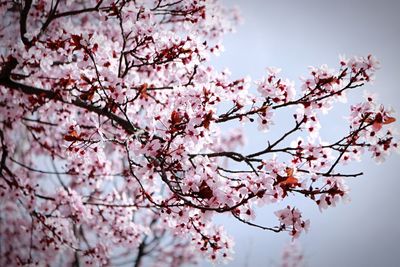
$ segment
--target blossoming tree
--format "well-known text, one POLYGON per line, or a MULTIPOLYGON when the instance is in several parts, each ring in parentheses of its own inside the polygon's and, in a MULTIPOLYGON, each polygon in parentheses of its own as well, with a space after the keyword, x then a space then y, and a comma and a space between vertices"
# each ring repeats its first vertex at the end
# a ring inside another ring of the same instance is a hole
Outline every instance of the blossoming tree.
POLYGON ((254 222, 255 206, 272 205, 287 198, 306 197, 323 209, 333 206, 348 193, 345 178, 358 176, 363 173, 343 173, 341 165, 359 159, 365 151, 379 162, 400 145, 389 126, 395 121, 388 109, 376 103, 372 95, 349 109, 348 130, 335 142, 326 142, 319 134, 321 112, 328 112, 336 102, 345 100, 348 91, 356 90, 373 79, 378 63, 373 56, 341 58, 336 70, 325 66, 310 69, 309 76, 301 80, 301 88, 296 90, 293 82, 280 76, 278 68, 269 68, 265 77, 254 83, 247 79, 232 80, 227 72, 217 72, 209 63, 210 56, 221 51, 220 37, 233 29, 238 19, 237 11, 222 7, 217 0, 51 0, 0 1, 0 93, 0 265, 103 266, 129 265, 141 266, 178 266, 197 262, 201 256, 217 261, 229 260, 234 244, 222 227, 213 225, 212 219, 215 214, 226 213, 242 223, 268 231, 286 232, 295 239, 310 226, 297 207, 289 207, 275 212, 276 225, 261 225, 254 222), (291 127, 278 138, 250 154, 241 153, 239 147, 244 141, 239 125, 257 124, 261 134, 273 127, 274 113, 293 112, 291 127), (227 132, 221 126, 236 123, 238 127, 227 132))

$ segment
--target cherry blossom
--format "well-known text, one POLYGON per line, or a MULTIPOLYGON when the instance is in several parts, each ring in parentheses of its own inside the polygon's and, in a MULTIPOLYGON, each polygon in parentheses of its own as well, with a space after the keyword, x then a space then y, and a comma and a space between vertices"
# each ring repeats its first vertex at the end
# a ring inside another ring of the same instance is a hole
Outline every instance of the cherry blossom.
POLYGON ((373 95, 366 93, 363 102, 350 104, 348 117, 342 122, 349 127, 337 140, 326 140, 320 130, 324 125, 320 115, 330 113, 338 102, 346 102, 348 95, 374 79, 379 63, 372 55, 340 58, 336 69, 326 66, 310 67, 308 75, 295 82, 286 78, 278 68, 268 67, 264 78, 254 80, 250 77, 233 79, 229 70, 217 71, 209 60, 223 51, 222 37, 233 30, 240 20, 237 10, 225 7, 218 0, 161 0, 117 1, 111 0, 63 1, 26 0, 0 2, 0 13, 3 22, 0 28, 0 237, 1 247, 0 265, 109 266, 128 264, 136 266, 185 266, 198 263, 205 258, 212 262, 228 262, 234 255, 234 241, 224 227, 213 222, 215 215, 223 213, 240 222, 261 231, 285 232, 294 239, 308 231, 310 223, 299 207, 287 206, 286 200, 306 197, 322 211, 350 197, 346 177, 359 177, 362 173, 347 173, 341 166, 360 160, 367 154, 380 163, 400 147, 394 110, 379 103, 373 95), (275 139, 265 135, 257 151, 247 152, 245 130, 254 124, 261 132, 280 130, 283 134, 275 139), (257 217, 257 210, 268 205, 282 205, 287 208, 276 211, 275 225, 264 225, 257 217), (284 123, 276 120, 278 113, 292 114, 291 119, 284 123))
POLYGON ((281 257, 281 261, 279 266, 284 267, 297 267, 306 266, 305 263, 305 256, 304 258, 303 252, 300 246, 297 242, 290 242, 285 246, 281 257))

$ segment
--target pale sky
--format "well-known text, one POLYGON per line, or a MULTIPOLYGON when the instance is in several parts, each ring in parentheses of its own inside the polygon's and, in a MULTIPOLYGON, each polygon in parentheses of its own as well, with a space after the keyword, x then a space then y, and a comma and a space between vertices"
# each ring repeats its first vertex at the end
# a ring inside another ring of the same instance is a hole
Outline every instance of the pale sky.
MULTIPOLYGON (((249 75, 254 79, 260 79, 268 65, 283 68, 282 74, 300 84, 298 77, 306 75, 308 66, 312 65, 319 66, 325 63, 332 67, 337 68, 339 54, 351 55, 365 55, 372 53, 382 62, 375 83, 350 95, 349 103, 361 102, 362 90, 367 89, 378 93, 380 102, 395 107, 398 125, 400 120, 400 108, 398 79, 400 75, 400 1, 342 0, 331 1, 323 0, 300 0, 260 1, 231 0, 225 2, 229 5, 239 5, 245 23, 237 28, 237 33, 226 37, 224 43, 225 51, 220 57, 215 59, 214 64, 218 69, 229 68, 235 78, 249 75)), ((360 163, 353 164, 351 170, 365 172, 364 176, 349 180, 351 201, 320 213, 317 206, 309 200, 300 198, 294 202, 303 212, 305 217, 311 219, 311 228, 309 233, 302 236, 299 241, 304 251, 307 266, 342 267, 361 267, 376 266, 391 267, 400 266, 400 213, 398 188, 400 176, 397 171, 400 161, 400 156, 395 154, 383 164, 377 165, 367 157, 360 163)), ((253 266, 276 266, 280 259, 282 247, 291 239, 284 233, 276 234, 249 227, 236 222, 231 218, 219 218, 218 222, 223 223, 236 240, 236 250, 235 261, 227 265, 232 267, 253 266)), ((349 104, 338 104, 334 113, 325 118, 321 135, 328 139, 347 130, 342 117, 348 113, 349 104)), ((264 136, 250 127, 247 133, 251 139, 244 151, 249 151, 262 147, 269 138, 277 135, 274 131, 264 136)), ((273 211, 282 206, 265 207, 258 211, 257 223, 274 225, 273 211)), ((288 127, 283 120, 276 124, 288 127)))

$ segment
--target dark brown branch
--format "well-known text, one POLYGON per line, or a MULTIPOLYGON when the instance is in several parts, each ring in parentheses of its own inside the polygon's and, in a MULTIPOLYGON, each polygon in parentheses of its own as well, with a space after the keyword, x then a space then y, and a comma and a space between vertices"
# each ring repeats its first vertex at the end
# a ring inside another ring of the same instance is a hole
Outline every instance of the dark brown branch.
POLYGON ((39 34, 38 37, 45 32, 48 27, 51 23, 53 21, 59 18, 64 17, 76 15, 83 13, 98 11, 100 10, 100 7, 103 1, 104 0, 100 0, 95 7, 78 10, 66 11, 67 12, 57 13, 57 9, 59 2, 59 0, 57 0, 56 4, 51 9, 47 18, 45 22, 42 26, 39 34))
MULTIPOLYGON (((331 173, 315 172, 316 175, 320 175, 326 177, 357 177, 363 175, 363 172, 347 174, 337 173, 331 173)), ((310 171, 302 169, 297 169, 298 172, 306 173, 310 173, 310 171)))
MULTIPOLYGON (((59 0, 57 0, 54 6, 55 7, 51 6, 51 8, 49 12, 49 14, 45 22, 42 26, 38 36, 36 37, 39 38, 42 33, 44 33, 47 28, 51 22, 54 18, 54 14, 56 13, 59 3, 59 0)), ((53 4, 53 1, 52 2, 53 4)))
POLYGON ((330 168, 330 169, 325 173, 329 175, 340 161, 344 154, 353 142, 355 141, 356 137, 360 131, 364 128, 364 122, 366 118, 361 122, 361 123, 358 129, 353 132, 350 134, 351 138, 347 143, 335 161, 330 168))
POLYGON ((25 35, 27 32, 27 22, 29 11, 31 7, 32 3, 32 0, 25 0, 24 6, 22 10, 21 9, 20 22, 20 34, 22 42, 27 46, 31 46, 31 41, 28 40, 25 36, 25 35))
POLYGON ((252 158, 268 153, 273 148, 285 139, 286 137, 300 129, 300 126, 303 124, 304 120, 301 121, 296 123, 295 127, 290 130, 283 135, 277 140, 272 144, 271 144, 265 149, 261 151, 247 155, 246 157, 248 158, 252 158))
POLYGON ((0 78, 0 84, 8 87, 9 88, 17 90, 25 94, 30 95, 35 95, 44 97, 50 100, 59 101, 68 104, 83 108, 91 112, 93 112, 99 115, 107 117, 113 121, 119 124, 123 129, 132 134, 137 132, 139 128, 137 128, 128 121, 124 119, 104 108, 99 107, 91 105, 77 98, 71 102, 63 100, 61 96, 57 93, 53 91, 46 90, 15 82, 8 78, 0 78))
MULTIPOLYGON (((313 99, 311 99, 307 98, 313 94, 315 89, 322 89, 320 88, 328 83, 326 82, 319 83, 315 86, 314 90, 312 90, 307 94, 304 95, 300 98, 299 99, 278 105, 272 106, 272 109, 278 109, 278 108, 290 106, 295 105, 302 104, 306 102, 310 102, 317 103, 317 102, 322 100, 336 95, 340 95, 343 92, 348 89, 353 89, 359 87, 363 85, 363 83, 357 85, 353 85, 354 81, 352 80, 357 77, 361 74, 363 70, 361 69, 360 71, 356 73, 354 77, 348 82, 346 86, 339 90, 313 99)), ((344 78, 347 69, 346 69, 341 72, 337 79, 339 80, 343 78, 344 78)))
POLYGON ((250 115, 252 115, 261 112, 265 110, 270 107, 267 105, 263 105, 262 107, 256 108, 251 110, 247 112, 234 115, 228 116, 223 116, 226 114, 224 114, 221 116, 216 120, 215 121, 216 123, 220 123, 236 119, 242 119, 243 117, 247 117, 250 115))
POLYGON ((282 227, 276 227, 272 228, 263 226, 256 224, 253 223, 249 221, 247 221, 241 218, 234 212, 232 212, 232 215, 241 222, 254 227, 259 228, 263 230, 267 230, 272 231, 277 233, 282 231, 285 229, 282 227))
POLYGON ((69 175, 72 173, 66 172, 48 171, 33 168, 15 160, 14 158, 10 157, 9 158, 10 160, 20 166, 30 171, 45 174, 52 174, 65 175, 69 175))
MULTIPOLYGON (((5 145, 4 134, 3 132, 0 128, 0 135, 1 147, 2 153, 0 163, 0 174, 3 178, 3 171, 6 167, 6 161, 8 154, 8 150, 6 144, 5 145)), ((7 179, 6 181, 8 181, 7 179)))
POLYGON ((147 236, 145 236, 140 244, 138 248, 138 252, 135 260, 134 267, 140 267, 141 265, 142 260, 145 255, 144 252, 145 249, 147 244, 146 245, 147 236))

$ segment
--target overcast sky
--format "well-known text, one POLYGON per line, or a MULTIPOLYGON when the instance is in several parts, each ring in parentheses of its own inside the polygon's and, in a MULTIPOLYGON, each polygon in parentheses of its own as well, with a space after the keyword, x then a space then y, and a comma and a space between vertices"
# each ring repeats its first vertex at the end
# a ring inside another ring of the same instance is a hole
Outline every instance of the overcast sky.
MULTIPOLYGON (((213 62, 220 69, 227 67, 232 71, 234 78, 249 75, 255 80, 264 75, 266 66, 282 67, 284 75, 300 84, 298 77, 307 73, 307 67, 311 65, 319 66, 326 63, 332 67, 337 67, 339 54, 354 55, 365 55, 372 53, 381 61, 381 69, 374 84, 365 88, 377 92, 382 103, 393 106, 400 113, 399 86, 397 81, 400 77, 400 1, 342 0, 331 1, 323 0, 300 0, 260 1, 231 0, 225 2, 229 5, 239 5, 245 23, 237 28, 237 33, 226 37, 224 42, 225 52, 213 62)), ((400 156, 396 154, 381 165, 376 165, 367 156, 362 163, 353 164, 352 169, 356 171, 364 171, 365 175, 349 181, 352 201, 326 211, 321 214, 315 204, 305 199, 297 200, 296 205, 304 211, 304 216, 311 219, 311 228, 309 233, 302 236, 300 242, 306 258, 307 266, 340 266, 359 267, 378 266, 391 267, 400 266, 400 233, 399 182, 400 176, 396 168, 400 162, 400 156)), ((282 248, 290 239, 285 233, 279 234, 253 229, 229 219, 222 218, 218 219, 236 239, 236 250, 235 261, 228 266, 275 266, 279 261, 282 248)), ((342 117, 347 114, 348 105, 340 104, 336 108, 336 112, 325 119, 322 131, 324 139, 331 139, 333 135, 346 132, 342 117)), ((258 133, 250 127, 247 133, 251 138, 245 151, 262 147, 267 139, 277 133, 273 131, 266 136, 258 133)), ((258 211, 257 223, 273 223, 272 212, 280 207, 273 206, 258 211)), ((354 103, 361 100, 362 90, 350 95, 350 102, 354 103)), ((285 121, 277 122, 285 128, 285 121)), ((397 124, 400 119, 396 112, 397 124)))

